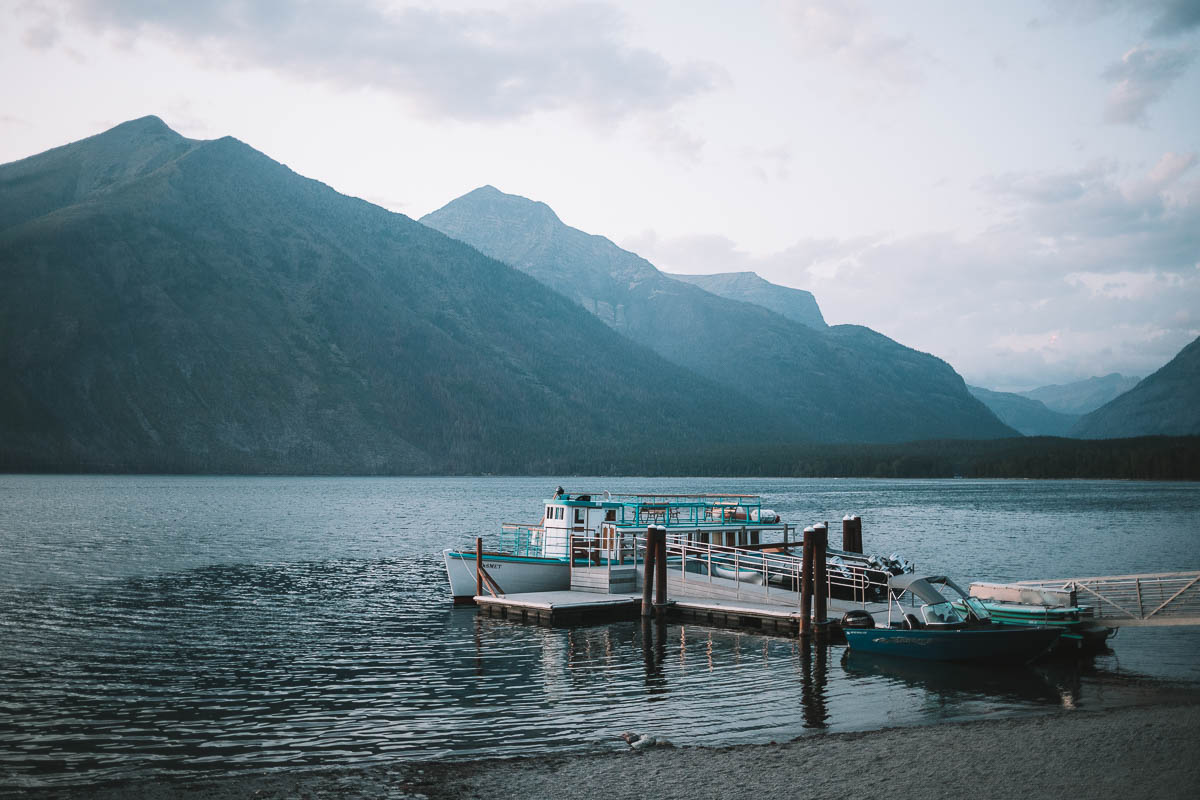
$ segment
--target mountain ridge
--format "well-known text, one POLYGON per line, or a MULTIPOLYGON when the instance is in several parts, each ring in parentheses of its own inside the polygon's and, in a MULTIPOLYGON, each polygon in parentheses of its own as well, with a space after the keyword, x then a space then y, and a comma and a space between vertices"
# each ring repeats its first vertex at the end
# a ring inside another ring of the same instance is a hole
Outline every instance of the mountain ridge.
POLYGON ((905 347, 867 329, 841 325, 820 332, 756 304, 723 298, 657 270, 650 262, 603 237, 572 228, 545 214, 546 205, 481 186, 420 219, 425 223, 527 273, 583 306, 615 329, 669 359, 793 419, 807 437, 830 441, 895 441, 935 438, 1005 437, 1016 434, 969 394, 961 377, 943 360, 905 347))
POLYGON ((666 273, 669 277, 690 283, 721 297, 753 303, 814 329, 821 330, 829 327, 820 310, 819 305, 811 292, 771 283, 754 272, 738 272, 697 275, 666 273))
MULTIPOLYGON (((579 307, 516 270, 413 221, 302 176, 232 137, 195 141, 164 133, 148 118, 0 168, 0 208, 29 210, 0 228, 0 463, 3 469, 330 474, 594 470, 625 469, 733 436, 737 411, 719 387, 622 338, 579 307)), ((758 433, 767 438, 784 435, 785 429, 764 413, 758 433)))

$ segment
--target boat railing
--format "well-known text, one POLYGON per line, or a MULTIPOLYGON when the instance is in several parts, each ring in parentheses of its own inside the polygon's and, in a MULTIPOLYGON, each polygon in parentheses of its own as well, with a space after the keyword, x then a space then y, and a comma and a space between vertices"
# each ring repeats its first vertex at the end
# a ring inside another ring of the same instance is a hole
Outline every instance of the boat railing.
POLYGON ((727 523, 756 520, 761 513, 761 498, 756 495, 725 495, 709 494, 687 495, 612 495, 611 499, 621 503, 620 516, 616 523, 626 526, 644 526, 650 524, 694 526, 709 523, 727 523))
POLYGON ((568 546, 569 532, 561 529, 549 529, 536 525, 506 523, 502 525, 500 535, 484 536, 484 545, 487 551, 525 557, 540 557, 555 553, 565 556, 568 546))

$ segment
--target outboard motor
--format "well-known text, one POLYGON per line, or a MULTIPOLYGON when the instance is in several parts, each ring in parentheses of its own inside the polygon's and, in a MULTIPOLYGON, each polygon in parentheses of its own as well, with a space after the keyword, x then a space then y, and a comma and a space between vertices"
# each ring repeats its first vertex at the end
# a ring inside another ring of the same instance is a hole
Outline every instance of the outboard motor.
POLYGON ((876 627, 874 619, 866 610, 856 609, 846 612, 842 617, 841 624, 843 628, 862 629, 872 629, 876 627))

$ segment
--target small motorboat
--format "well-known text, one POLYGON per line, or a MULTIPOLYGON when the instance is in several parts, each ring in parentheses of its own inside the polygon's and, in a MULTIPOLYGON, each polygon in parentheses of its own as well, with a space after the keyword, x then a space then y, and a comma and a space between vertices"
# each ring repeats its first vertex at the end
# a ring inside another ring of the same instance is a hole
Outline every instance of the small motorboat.
POLYGON ((875 627, 874 619, 866 614, 851 612, 843 622, 843 632, 852 651, 939 661, 1005 663, 1028 663, 1048 651, 1063 632, 1060 628, 1044 626, 1006 625, 993 622, 982 602, 970 596, 946 576, 934 575, 901 574, 891 577, 888 582, 889 601, 887 627, 875 627))
POLYGON ((1005 625, 1048 626, 1061 628, 1063 632, 1057 645, 1061 649, 1084 651, 1104 650, 1107 640, 1116 633, 1116 626, 1096 620, 1093 607, 1077 604, 1075 590, 1023 586, 1018 584, 980 583, 971 583, 969 590, 970 596, 980 601, 994 621, 1005 625))

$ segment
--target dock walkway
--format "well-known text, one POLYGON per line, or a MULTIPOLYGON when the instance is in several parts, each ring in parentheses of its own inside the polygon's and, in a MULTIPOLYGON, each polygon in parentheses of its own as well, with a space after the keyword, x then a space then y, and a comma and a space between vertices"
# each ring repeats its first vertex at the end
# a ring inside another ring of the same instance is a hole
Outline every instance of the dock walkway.
MULTIPOLYGON (((480 609, 490 616, 554 626, 596 623, 635 618, 640 614, 641 594, 610 594, 573 590, 523 593, 500 596, 483 595, 473 598, 480 609)), ((764 632, 795 636, 799 633, 801 611, 793 606, 742 599, 729 599, 706 597, 676 596, 669 601, 666 611, 668 618, 687 620, 711 625, 758 629, 764 632)), ((886 624, 887 606, 882 603, 853 603, 831 599, 828 612, 834 627, 845 611, 864 608, 882 624, 886 624)))

